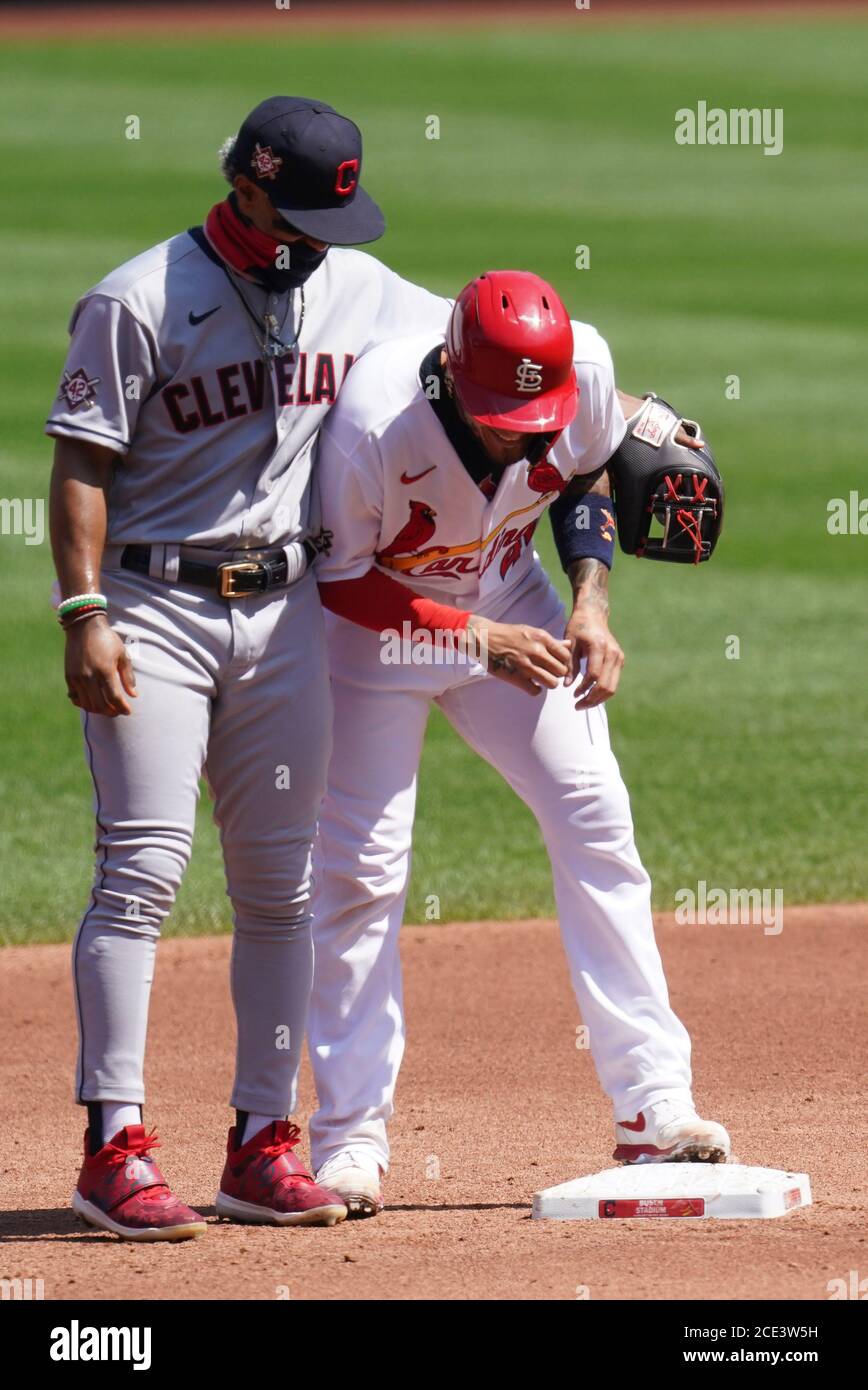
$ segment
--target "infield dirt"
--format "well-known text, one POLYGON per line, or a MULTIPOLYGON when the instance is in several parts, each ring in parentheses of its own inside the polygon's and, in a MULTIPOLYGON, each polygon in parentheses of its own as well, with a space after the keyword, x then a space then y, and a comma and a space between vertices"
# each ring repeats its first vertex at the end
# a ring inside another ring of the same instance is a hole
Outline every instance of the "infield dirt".
MULTIPOLYGON (((587 1050, 576 1047, 578 1019, 555 924, 545 921, 406 928, 402 943, 410 1034, 393 1129, 393 1163, 383 1216, 327 1229, 276 1230, 218 1223, 212 1210, 228 1124, 234 1026, 228 990, 229 937, 164 941, 159 948, 151 1017, 145 1119, 163 1138, 157 1157, 177 1192, 209 1217, 206 1237, 179 1245, 132 1246, 80 1225, 68 1206, 79 1163, 85 1113, 71 1104, 75 1032, 67 946, 13 947, 0 952, 0 1082, 6 1102, 0 1137, 0 1277, 43 1279, 45 1299, 490 1299, 829 1298, 829 1281, 868 1274, 865 1217, 868 1171, 864 1098, 859 1080, 868 1032, 858 966, 868 926, 868 905, 786 909, 780 936, 765 935, 761 926, 683 926, 658 918, 658 935, 676 1007, 693 1034, 697 1101, 704 1112, 729 1126, 740 1161, 809 1172, 816 1205, 773 1221, 540 1222, 529 1219, 533 1191, 611 1165, 611 1115, 587 1050)), ((314 1103, 309 1070, 305 1067, 300 1118, 305 1121, 314 1103)))

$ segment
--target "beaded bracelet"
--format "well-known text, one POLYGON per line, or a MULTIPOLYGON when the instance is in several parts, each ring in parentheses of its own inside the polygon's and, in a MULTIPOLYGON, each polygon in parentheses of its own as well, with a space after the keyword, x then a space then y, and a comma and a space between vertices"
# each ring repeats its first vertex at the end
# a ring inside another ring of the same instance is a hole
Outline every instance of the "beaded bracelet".
POLYGON ((107 600, 103 594, 96 592, 88 592, 71 596, 61 601, 58 606, 58 612, 61 614, 75 606, 85 603, 91 603, 96 602, 107 605, 107 600))
POLYGON ((99 593, 85 593, 72 596, 64 600, 58 605, 57 612, 58 620, 62 622, 65 617, 85 607, 95 607, 105 611, 108 606, 106 597, 99 593))

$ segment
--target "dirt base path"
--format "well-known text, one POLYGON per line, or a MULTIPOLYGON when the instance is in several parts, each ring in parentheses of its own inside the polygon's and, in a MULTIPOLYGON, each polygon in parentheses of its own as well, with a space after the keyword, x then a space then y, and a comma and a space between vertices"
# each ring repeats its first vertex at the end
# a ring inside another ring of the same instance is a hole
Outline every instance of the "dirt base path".
MULTIPOLYGON (((868 905, 786 910, 783 934, 766 937, 761 927, 679 927, 664 918, 657 929, 675 1004, 694 1036, 697 1097, 705 1112, 729 1126, 741 1161, 808 1171, 817 1205, 772 1222, 531 1222, 529 1204, 533 1190, 611 1165, 611 1117, 587 1051, 577 1050, 575 1007, 555 925, 545 922, 407 928, 403 940, 410 1038, 399 1094, 388 1210, 381 1218, 325 1230, 248 1228, 216 1222, 212 1206, 223 1159, 234 1033, 227 983, 229 939, 169 940, 161 944, 153 996, 146 1118, 164 1137, 159 1158, 180 1195, 210 1216, 207 1236, 182 1245, 132 1246, 81 1226, 67 1206, 79 1163, 83 1112, 70 1105, 74 1023, 66 947, 12 947, 0 953, 0 1082, 5 1102, 0 1138, 0 1277, 43 1278, 45 1297, 261 1299, 344 1299, 574 1299, 580 1285, 594 1298, 742 1298, 826 1299, 829 1279, 868 1275, 865 1213, 868 1173, 864 1096, 859 1093, 865 1055, 864 950, 868 905)), ((313 1102, 307 1069, 301 1099, 305 1120, 313 1102)))

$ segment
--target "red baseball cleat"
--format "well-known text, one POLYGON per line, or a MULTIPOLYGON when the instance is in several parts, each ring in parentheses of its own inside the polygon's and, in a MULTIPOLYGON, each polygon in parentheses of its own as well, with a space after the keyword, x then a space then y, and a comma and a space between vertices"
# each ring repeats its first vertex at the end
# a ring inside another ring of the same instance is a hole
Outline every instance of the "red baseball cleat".
POLYGON ((229 1129, 227 1159, 216 1200, 216 1209, 219 1216, 238 1221, 282 1225, 333 1225, 345 1219, 347 1210, 343 1200, 329 1189, 318 1186, 292 1150, 301 1138, 298 1127, 283 1119, 263 1128, 241 1148, 235 1149, 235 1127, 229 1129))
POLYGON ((85 1135, 85 1157, 71 1203, 75 1212, 91 1225, 100 1227, 128 1240, 140 1241, 181 1240, 195 1237, 206 1232, 205 1219, 174 1196, 149 1151, 160 1145, 155 1132, 147 1136, 142 1124, 123 1128, 94 1155, 89 1152, 89 1131, 85 1135))

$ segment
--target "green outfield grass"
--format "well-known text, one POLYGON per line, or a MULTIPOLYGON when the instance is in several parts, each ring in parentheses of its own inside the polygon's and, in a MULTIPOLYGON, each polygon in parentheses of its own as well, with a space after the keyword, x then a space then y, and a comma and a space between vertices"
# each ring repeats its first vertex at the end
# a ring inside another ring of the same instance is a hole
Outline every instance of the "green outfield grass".
MULTIPOLYGON (((46 497, 51 449, 41 432, 65 351, 67 317, 77 296, 118 262, 200 218, 222 191, 213 151, 258 99, 280 89, 321 96, 355 117, 367 136, 365 182, 385 206, 391 227, 375 253, 406 275, 448 293, 485 267, 530 267, 554 281, 575 316, 595 323, 611 343, 621 386, 640 392, 653 387, 702 421, 728 480, 728 525, 715 561, 698 572, 619 558, 613 577, 613 627, 629 655, 620 694, 609 707, 613 739, 632 795, 638 838, 661 909, 687 884, 783 888, 786 902, 865 898, 868 537, 827 535, 826 502, 855 488, 864 496, 868 213, 864 118, 868 25, 856 21, 596 27, 579 17, 575 29, 413 32, 317 39, 14 44, 0 58, 0 122, 5 192, 2 231, 4 330, 0 338, 0 494, 9 497, 46 497), (785 152, 769 158, 757 148, 679 148, 673 138, 675 110, 703 99, 710 105, 783 107, 785 152), (591 269, 574 269, 576 245, 590 245, 591 269), (124 119, 139 115, 141 140, 124 139, 124 119), (441 119, 440 141, 424 138, 429 114, 441 119), (725 398, 728 375, 740 378, 740 400, 725 398), (740 638, 740 659, 726 659, 726 639, 740 638)), ((91 840, 90 792, 75 715, 64 698, 61 642, 48 608, 50 549, 2 536, 2 940, 56 940, 71 935, 88 890, 91 840)), ((553 908, 547 859, 530 814, 434 715, 422 770, 410 920, 422 920, 428 895, 438 894, 443 919, 549 914, 553 908)), ((230 924, 215 836, 203 801, 195 855, 169 930, 209 932, 230 924)), ((545 524, 540 539, 547 561, 553 554, 545 524)))

